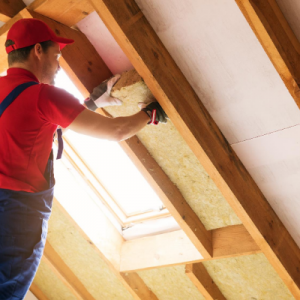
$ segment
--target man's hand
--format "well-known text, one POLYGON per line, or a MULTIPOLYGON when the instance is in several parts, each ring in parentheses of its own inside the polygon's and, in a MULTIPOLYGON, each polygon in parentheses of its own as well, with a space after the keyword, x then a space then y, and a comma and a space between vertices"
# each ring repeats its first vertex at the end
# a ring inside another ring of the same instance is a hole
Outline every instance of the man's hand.
POLYGON ((167 119, 168 117, 160 105, 155 98, 150 98, 143 102, 138 103, 138 105, 141 109, 141 111, 143 111, 149 116, 150 120, 148 123, 149 124, 157 125, 159 123, 167 123, 167 119))
POLYGON ((103 82, 95 88, 88 99, 86 99, 85 103, 89 109, 93 110, 93 111, 101 107, 111 106, 118 105, 122 105, 122 101, 113 97, 110 96, 111 90, 115 83, 119 80, 120 76, 121 75, 115 75, 115 76, 103 82))

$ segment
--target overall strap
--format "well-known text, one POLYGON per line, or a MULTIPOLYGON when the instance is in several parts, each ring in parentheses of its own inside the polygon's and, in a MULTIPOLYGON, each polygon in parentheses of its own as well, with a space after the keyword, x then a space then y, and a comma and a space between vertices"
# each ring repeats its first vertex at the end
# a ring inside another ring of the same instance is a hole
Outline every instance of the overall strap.
POLYGON ((12 102, 26 89, 31 86, 34 85, 39 84, 36 82, 27 82, 22 84, 21 84, 11 91, 11 93, 1 102, 0 107, 0 117, 1 117, 3 113, 12 102))

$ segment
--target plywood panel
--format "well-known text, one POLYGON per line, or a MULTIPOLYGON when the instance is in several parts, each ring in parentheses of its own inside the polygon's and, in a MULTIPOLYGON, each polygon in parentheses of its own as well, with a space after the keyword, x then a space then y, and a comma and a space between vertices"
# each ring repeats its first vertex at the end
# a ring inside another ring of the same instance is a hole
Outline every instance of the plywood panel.
MULTIPOLYGON (((137 135, 142 143, 143 143, 150 153, 172 181, 179 189, 186 200, 201 220, 207 229, 212 229, 240 223, 239 220, 221 194, 198 160, 174 126, 170 120, 168 123, 157 126, 148 126, 139 132, 137 135)), ((106 109, 112 116, 129 115, 136 113, 139 109, 136 103, 145 101, 151 94, 144 82, 140 81, 119 89, 117 85, 114 89, 112 95, 122 100, 124 105, 116 107, 107 107, 106 109)))
POLYGON ((153 0, 137 0, 138 4, 160 38, 226 137, 230 143, 238 142, 297 124, 300 120, 300 112, 284 85, 239 9, 234 1, 220 0, 209 1, 203 0, 198 1, 194 0, 183 1, 171 0, 167 1, 153 0))
POLYGON ((227 300, 294 300, 294 298, 278 276, 263 254, 254 254, 256 255, 245 256, 241 257, 203 262, 211 277, 218 286, 220 290, 227 300))
POLYGON ((198 300, 205 300, 203 296, 185 274, 185 265, 181 266, 171 267, 150 270, 138 272, 140 276, 148 286, 157 296, 161 300, 185 300, 189 299, 198 300))
POLYGON ((232 146, 268 200, 271 205, 291 234, 299 247, 300 245, 300 208, 299 204, 300 186, 300 154, 299 150, 300 142, 300 125, 295 127, 281 131, 255 139, 234 145, 232 146))

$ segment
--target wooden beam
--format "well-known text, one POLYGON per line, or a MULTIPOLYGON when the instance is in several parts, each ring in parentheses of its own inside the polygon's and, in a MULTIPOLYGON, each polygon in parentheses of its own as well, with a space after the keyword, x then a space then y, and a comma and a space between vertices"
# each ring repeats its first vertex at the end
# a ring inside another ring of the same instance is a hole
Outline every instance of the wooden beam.
POLYGON ((157 296, 150 290, 139 276, 137 273, 127 273, 125 274, 121 274, 122 277, 129 286, 133 289, 140 299, 158 300, 157 296))
POLYGON ((48 299, 44 294, 38 287, 35 283, 34 285, 34 282, 33 282, 30 287, 30 290, 35 297, 39 300, 48 300, 48 299))
POLYGON ((181 230, 148 237, 141 238, 124 242, 121 251, 121 255, 120 272, 130 272, 176 265, 189 264, 206 260, 226 258, 261 253, 260 249, 243 225, 236 225, 212 230, 213 244, 213 258, 209 259, 204 259, 185 233, 181 230))
POLYGON ((284 16, 275 0, 235 0, 239 7, 273 64, 295 101, 300 109, 300 44, 284 16))
POLYGON ((229 226, 212 230, 213 252, 213 258, 216 259, 226 258, 244 255, 249 255, 261 252, 260 248, 254 240, 246 229, 244 225, 232 225, 234 226, 229 226))
POLYGON ((6 51, 4 46, 7 38, 7 34, 12 25, 17 21, 23 18, 22 14, 20 13, 19 13, 0 28, 0 45, 2 45, 0 48, 0 74, 7 70, 8 66, 7 56, 6 51))
POLYGON ((92 12, 94 11, 93 7, 88 0, 75 0, 71 1, 67 0, 36 0, 28 6, 28 9, 32 10, 47 17, 60 22, 61 23, 70 27, 76 24, 92 12))
POLYGON ((91 300, 95 299, 88 291, 78 278, 75 275, 71 270, 60 257, 50 244, 49 242, 46 242, 43 259, 51 268, 55 273, 64 283, 78 299, 91 300))
POLYGON ((184 264, 202 261, 203 257, 195 247, 183 230, 180 230, 172 232, 126 241, 122 245, 121 253, 120 272, 132 272, 155 268, 184 264))
POLYGON ((181 134, 242 222, 291 292, 296 298, 300 298, 300 251, 297 245, 272 208, 221 132, 201 101, 188 82, 144 16, 134 0, 91 0, 95 9, 103 21, 154 95, 163 107, 177 129, 181 134))
POLYGON ((0 4, 0 21, 4 22, 6 23, 23 9, 26 7, 25 3, 21 0, 9 0, 5 1, 1 1, 0 4))
POLYGON ((206 269, 202 263, 198 263, 196 264, 192 264, 186 265, 186 274, 193 283, 201 293, 204 296, 205 300, 226 300, 226 299, 221 292, 218 287, 212 279, 206 269))

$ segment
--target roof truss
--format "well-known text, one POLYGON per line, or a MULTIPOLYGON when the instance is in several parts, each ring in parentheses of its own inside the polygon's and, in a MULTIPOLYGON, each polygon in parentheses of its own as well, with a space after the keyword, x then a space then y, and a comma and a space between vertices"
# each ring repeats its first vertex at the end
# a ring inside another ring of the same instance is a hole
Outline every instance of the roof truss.
POLYGON ((224 137, 198 97, 146 19, 137 5, 133 0, 118 1, 106 0, 91 0, 96 11, 139 73, 144 79, 147 85, 163 107, 179 132, 183 135, 186 141, 217 186, 276 271, 296 298, 300 298, 300 250, 251 177, 224 137))
MULTIPOLYGON (((229 145, 212 119, 166 50, 134 1, 130 0, 121 1, 99 0, 90 0, 94 7, 123 49, 135 67, 145 80, 148 86, 164 108, 178 129, 241 220, 247 230, 273 266, 295 297, 300 297, 300 253, 299 249, 229 145), (193 127, 195 123, 201 124, 197 127, 193 127), (181 99, 190 99, 188 102, 181 99), (177 86, 182 86, 180 91, 177 86), (162 62, 166 65, 161 67, 162 62)), ((209 259, 214 256, 213 251, 216 241, 220 241, 218 235, 207 231, 188 205, 179 192, 169 180, 154 160, 152 162, 147 151, 139 142, 137 138, 133 138, 123 146, 136 161, 146 177, 165 200, 171 213, 180 224, 189 238, 205 258, 209 259), (149 173, 149 164, 155 167, 155 174, 149 173), (172 200, 166 195, 173 195, 172 200), (195 228, 200 230, 195 234, 195 228)), ((298 95, 297 72, 293 70, 289 63, 288 54, 282 50, 281 42, 288 38, 292 42, 287 46, 289 51, 293 48, 298 50, 296 42, 274 4, 271 0, 264 5, 257 1, 236 1, 252 9, 251 16, 256 18, 262 24, 267 24, 259 11, 273 12, 271 19, 279 16, 280 22, 274 21, 273 28, 284 28, 285 34, 276 36, 276 32, 271 34, 271 38, 266 40, 274 45, 275 58, 270 57, 282 76, 287 74, 287 69, 292 75, 293 80, 288 76, 285 82, 290 91, 292 86, 294 95, 298 95), (283 69, 279 69, 281 62, 277 63, 280 56, 285 65, 283 69), (261 19, 257 18, 255 14, 260 15, 261 19)), ((64 60, 62 64, 70 76, 83 93, 87 95, 90 89, 108 77, 109 72, 101 79, 97 77, 98 82, 92 82, 100 63, 106 69, 97 55, 91 48, 82 55, 78 49, 72 48, 75 50, 63 53, 64 60), (78 55, 85 64, 77 66, 74 60, 78 55), (89 67, 95 62, 95 69, 89 67), (91 64, 90 58, 94 59, 91 64)), ((0 29, 0 42, 5 40, 7 31, 14 22, 20 18, 33 16, 39 18, 38 14, 24 10, 0 29)), ((79 41, 80 49, 86 49, 85 38, 73 30, 69 32, 64 26, 50 20, 49 22, 63 30, 62 34, 79 41)), ((5 55, 1 57, 0 66, 3 70, 7 68, 5 55)), ((296 56, 292 56, 291 61, 297 61, 296 56)), ((142 299, 136 293, 134 299, 142 299)), ((37 5, 46 1, 36 1, 37 5)), ((265 35, 260 38, 265 39, 265 35)))

